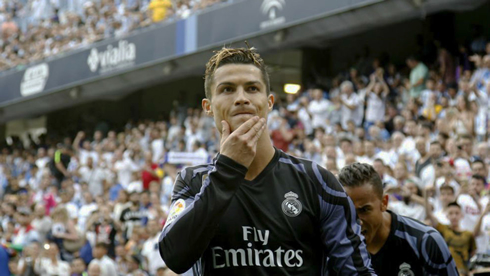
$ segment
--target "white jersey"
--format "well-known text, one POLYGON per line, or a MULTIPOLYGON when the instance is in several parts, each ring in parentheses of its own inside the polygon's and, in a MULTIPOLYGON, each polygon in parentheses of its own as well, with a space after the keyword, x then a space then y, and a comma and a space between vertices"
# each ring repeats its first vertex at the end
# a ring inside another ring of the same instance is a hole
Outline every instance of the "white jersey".
POLYGON ((469 194, 463 194, 458 197, 457 202, 461 207, 464 216, 460 223, 462 230, 465 230, 473 232, 482 210, 479 207, 475 201, 469 194))
POLYGON ((477 253, 479 253, 490 254, 490 215, 488 214, 483 217, 479 235, 475 239, 477 246, 477 253))

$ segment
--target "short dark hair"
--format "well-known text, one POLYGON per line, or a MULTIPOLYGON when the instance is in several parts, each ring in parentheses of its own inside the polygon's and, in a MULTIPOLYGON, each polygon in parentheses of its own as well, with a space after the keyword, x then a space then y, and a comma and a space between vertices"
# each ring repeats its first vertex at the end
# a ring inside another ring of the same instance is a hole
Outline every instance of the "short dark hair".
POLYGON ((453 187, 447 184, 443 184, 439 189, 440 191, 447 190, 451 191, 454 195, 454 191, 455 192, 453 187))
POLYGON ((109 247, 107 243, 102 242, 98 242, 97 244, 96 242, 95 248, 101 248, 107 250, 109 249, 109 247))
POLYGON ((339 180, 342 185, 348 187, 359 187, 363 185, 368 184, 372 185, 375 192, 381 199, 383 195, 383 186, 379 174, 375 171, 374 167, 368 164, 357 162, 346 166, 340 171, 339 176, 339 180))
POLYGON ((461 206, 456 202, 453 202, 449 203, 447 207, 450 208, 448 207, 454 206, 460 209, 461 209, 461 206))
POLYGON ((340 138, 339 144, 343 144, 341 143, 346 142, 352 145, 352 141, 348 138, 342 138, 341 140, 340 138))
POLYGON ((472 177, 472 179, 476 179, 482 181, 484 184, 485 186, 487 183, 485 177, 478 174, 473 174, 472 177))
POLYGON ((228 48, 224 47, 220 50, 214 52, 216 53, 211 57, 206 65, 205 77, 205 92, 206 98, 211 99, 212 94, 211 87, 213 80, 215 71, 220 67, 229 64, 236 64, 253 65, 260 69, 264 83, 265 83, 267 95, 270 93, 270 82, 269 77, 265 63, 254 47, 248 47, 248 43, 246 48, 228 48))
POLYGON ((377 158, 372 161, 374 162, 379 162, 384 166, 385 165, 383 160, 381 158, 377 158))
POLYGON ((478 163, 482 164, 485 168, 486 164, 480 159, 478 159, 474 160, 471 164, 472 165, 478 163))

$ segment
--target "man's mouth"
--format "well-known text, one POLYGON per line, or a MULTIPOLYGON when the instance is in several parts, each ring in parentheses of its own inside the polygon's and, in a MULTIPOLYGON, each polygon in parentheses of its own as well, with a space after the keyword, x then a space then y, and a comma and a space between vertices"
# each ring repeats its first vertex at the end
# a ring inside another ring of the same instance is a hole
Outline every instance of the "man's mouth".
POLYGON ((235 116, 239 116, 250 115, 248 116, 254 115, 252 112, 240 112, 233 115, 235 116))

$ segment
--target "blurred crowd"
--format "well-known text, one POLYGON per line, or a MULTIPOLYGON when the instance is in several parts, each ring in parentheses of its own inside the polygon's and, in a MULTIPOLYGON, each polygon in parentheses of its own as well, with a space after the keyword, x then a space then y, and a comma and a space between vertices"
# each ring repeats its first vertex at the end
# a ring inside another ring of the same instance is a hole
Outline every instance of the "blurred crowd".
POLYGON ((196 10, 200 10, 224 0, 0 0, 0 71, 17 66, 22 66, 71 50, 87 46, 95 42, 112 37, 123 37, 135 30, 169 19, 186 18, 196 10))
MULTIPOLYGON (((470 270, 470 257, 476 254, 490 254, 489 156, 490 128, 489 118, 490 70, 490 43, 483 43, 479 50, 462 47, 458 55, 440 47, 431 62, 418 55, 407 57, 405 65, 397 66, 374 57, 361 59, 348 70, 333 78, 329 87, 314 86, 283 98, 278 94, 274 109, 269 115, 268 125, 271 139, 275 147, 296 156, 311 159, 336 174, 344 165, 356 162, 372 164, 381 177, 386 192, 390 198, 389 208, 395 212, 434 225, 443 235, 463 275, 470 270)), ((73 136, 57 140, 48 135, 29 137, 29 141, 13 140, 0 154, 0 269, 0 275, 96 275, 172 275, 160 257, 156 243, 168 213, 174 179, 183 166, 207 162, 219 151, 219 135, 212 120, 199 109, 181 107, 169 112, 168 120, 129 122, 120 130, 102 130, 80 131, 73 136)))

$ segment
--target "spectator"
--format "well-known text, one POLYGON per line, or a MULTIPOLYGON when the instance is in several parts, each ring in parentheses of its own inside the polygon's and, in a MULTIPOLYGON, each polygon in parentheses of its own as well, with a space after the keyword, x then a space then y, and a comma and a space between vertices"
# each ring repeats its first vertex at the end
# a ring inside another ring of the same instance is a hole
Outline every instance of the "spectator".
POLYGON ((406 62, 408 66, 411 70, 410 75, 410 83, 408 87, 410 90, 410 98, 418 98, 421 96, 422 92, 425 88, 425 82, 428 76, 428 70, 427 66, 423 63, 415 56, 408 57, 406 62))
POLYGON ((326 121, 329 114, 329 109, 331 105, 330 101, 329 101, 323 97, 323 91, 317 88, 311 90, 312 96, 312 100, 308 106, 308 111, 311 116, 312 127, 315 128, 321 127, 325 127, 326 121))
POLYGON ((438 222, 436 218, 432 214, 432 213, 428 208, 427 214, 432 224, 443 236, 448 246, 459 271, 462 275, 466 275, 468 272, 468 268, 467 264, 469 260, 470 256, 472 256, 476 250, 476 244, 473 236, 473 232, 468 231, 460 228, 460 222, 463 216, 462 211, 462 207, 454 202, 448 205, 448 218, 451 224, 447 225, 444 225, 438 222))
POLYGON ((370 79, 370 83, 366 89, 367 95, 367 106, 365 118, 365 129, 368 130, 370 126, 374 125, 376 122, 384 120, 385 112, 386 107, 385 106, 386 97, 388 96, 389 90, 388 86, 384 80, 383 76, 379 76, 373 74, 370 79))
POLYGON ((71 268, 71 272, 70 276, 83 276, 87 275, 86 269, 86 265, 83 259, 79 258, 75 258, 77 259, 74 259, 73 264, 71 268))
POLYGON ((353 82, 345 81, 341 85, 341 90, 340 101, 342 105, 342 127, 346 129, 348 128, 347 124, 351 119, 357 125, 356 121, 358 120, 358 114, 357 109, 359 106, 361 101, 356 93, 354 93, 354 87, 352 83, 353 82))
POLYGON ((56 242, 51 242, 44 245, 44 248, 43 252, 35 262, 34 271, 38 274, 45 276, 68 275, 70 274, 70 267, 68 263, 60 259, 58 246, 56 242))
POLYGON ((150 239, 146 240, 144 244, 143 243, 143 248, 141 254, 147 259, 148 265, 148 270, 151 275, 156 274, 158 268, 166 265, 165 264, 159 254, 159 250, 157 245, 159 239, 161 224, 160 226, 157 220, 150 220, 147 225, 147 231, 150 235, 150 239))
POLYGON ((53 222, 50 235, 51 235, 53 240, 57 245, 57 251, 59 251, 62 260, 68 261, 72 261, 73 257, 72 252, 78 250, 82 246, 78 247, 76 244, 77 249, 73 249, 73 244, 71 241, 75 242, 83 239, 80 236, 75 227, 75 223, 73 221, 69 216, 69 214, 66 208, 62 206, 59 206, 52 212, 51 217, 53 222))
POLYGON ((107 255, 108 251, 107 246, 105 243, 97 243, 94 248, 92 253, 94 258, 90 263, 89 266, 89 275, 93 275, 93 272, 97 270, 95 269, 94 269, 93 265, 97 264, 100 268, 100 276, 106 276, 117 275, 116 265, 114 261, 110 258, 107 255), (92 274, 91 273, 91 265, 92 267, 92 274))
POLYGON ((462 194, 458 197, 457 202, 460 207, 462 211, 463 216, 461 220, 461 228, 464 230, 473 232, 480 216, 482 212, 481 208, 481 194, 485 187, 486 181, 482 176, 477 175, 473 175, 471 179, 470 185, 469 189, 468 194, 462 194))

